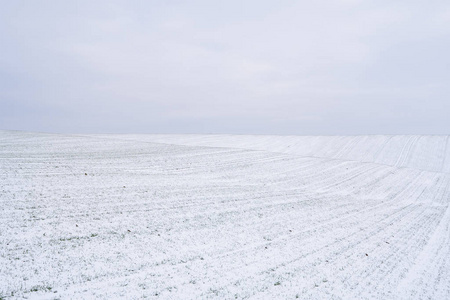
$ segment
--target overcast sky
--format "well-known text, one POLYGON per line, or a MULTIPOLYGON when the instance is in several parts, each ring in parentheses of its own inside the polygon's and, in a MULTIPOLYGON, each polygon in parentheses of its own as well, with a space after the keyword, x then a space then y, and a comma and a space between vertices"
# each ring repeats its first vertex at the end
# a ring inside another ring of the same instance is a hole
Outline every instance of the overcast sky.
POLYGON ((281 134, 450 134, 450 1, 284 1, 25 1, 0 1, 0 129, 77 133, 235 133, 281 134))

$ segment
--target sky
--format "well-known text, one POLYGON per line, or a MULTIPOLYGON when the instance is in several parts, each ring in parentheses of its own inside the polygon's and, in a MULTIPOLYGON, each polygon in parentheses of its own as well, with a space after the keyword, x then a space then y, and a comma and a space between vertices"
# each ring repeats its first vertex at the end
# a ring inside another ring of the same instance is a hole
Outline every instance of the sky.
POLYGON ((0 129, 63 133, 204 133, 310 135, 401 134, 450 134, 450 1, 360 1, 356 0, 316 1, 232 1, 28 1, 0 1, 0 129))

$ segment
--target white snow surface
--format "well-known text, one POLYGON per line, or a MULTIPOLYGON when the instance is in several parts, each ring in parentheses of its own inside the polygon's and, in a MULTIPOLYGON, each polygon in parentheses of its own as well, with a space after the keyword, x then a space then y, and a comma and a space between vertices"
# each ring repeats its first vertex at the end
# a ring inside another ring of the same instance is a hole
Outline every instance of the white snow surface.
POLYGON ((277 136, 223 135, 69 135, 0 131, 0 299, 137 299, 144 298, 179 299, 450 299, 450 149, 448 136, 277 136))

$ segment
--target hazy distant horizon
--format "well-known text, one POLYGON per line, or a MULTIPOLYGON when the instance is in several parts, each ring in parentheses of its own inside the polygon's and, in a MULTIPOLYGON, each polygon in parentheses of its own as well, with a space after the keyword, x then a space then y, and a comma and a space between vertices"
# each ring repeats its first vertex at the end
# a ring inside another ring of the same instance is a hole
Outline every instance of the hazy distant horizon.
POLYGON ((450 85, 450 55, 450 3, 445 1, 421 2, 360 1, 356 0, 302 2, 284 0, 275 2, 267 1, 225 2, 194 1, 188 3, 157 1, 147 3, 124 1, 69 2, 49 1, 42 3, 22 1, 2 2, 0 8, 0 129, 55 133, 160 133, 306 135, 424 134, 446 135, 450 133, 450 85))

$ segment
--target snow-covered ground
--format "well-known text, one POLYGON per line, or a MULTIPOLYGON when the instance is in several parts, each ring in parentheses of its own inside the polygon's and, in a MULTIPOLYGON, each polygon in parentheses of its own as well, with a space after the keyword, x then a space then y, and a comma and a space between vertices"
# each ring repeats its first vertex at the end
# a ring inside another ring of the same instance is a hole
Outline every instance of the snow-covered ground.
POLYGON ((88 298, 119 299, 155 298, 168 299, 243 299, 450 299, 450 144, 448 136, 389 136, 323 137, 212 135, 63 135, 0 131, 0 298, 59 299, 84 299, 88 298))

